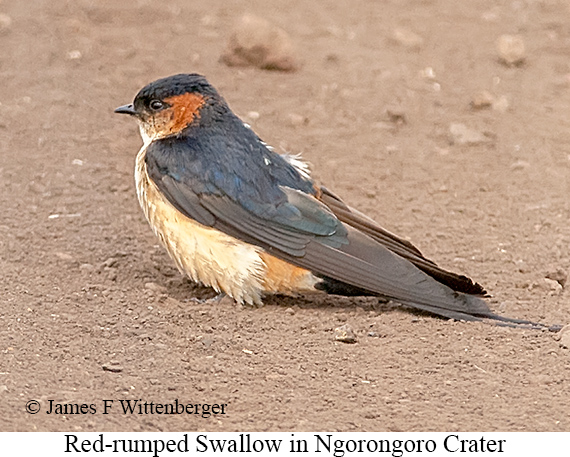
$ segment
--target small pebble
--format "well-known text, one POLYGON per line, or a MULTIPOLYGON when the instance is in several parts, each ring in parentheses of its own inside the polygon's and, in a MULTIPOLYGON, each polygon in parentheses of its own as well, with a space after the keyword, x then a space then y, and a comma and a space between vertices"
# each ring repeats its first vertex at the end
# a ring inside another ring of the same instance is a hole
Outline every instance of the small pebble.
POLYGON ((490 142, 491 139, 486 135, 476 130, 472 129, 461 123, 451 123, 449 129, 449 138, 451 144, 470 145, 475 145, 490 142))
POLYGON ((123 367, 121 365, 110 363, 111 364, 106 364, 102 365, 102 369, 105 371, 115 373, 119 373, 123 371, 123 367))
POLYGON ((95 269, 95 268, 92 264, 86 263, 79 265, 79 270, 83 273, 90 273, 94 271, 95 269))
POLYGON ((207 348, 209 348, 214 342, 214 340, 212 338, 206 337, 207 338, 203 338, 200 340, 203 345, 207 348))
POLYGON ((12 20, 10 16, 6 15, 7 14, 0 13, 0 33, 2 33, 6 32, 10 29, 12 24, 12 20))
POLYGON ((421 48, 424 41, 422 37, 414 32, 408 29, 404 28, 397 28, 393 30, 392 37, 393 41, 394 41, 400 45, 411 50, 417 50, 421 48))
POLYGON ((68 52, 67 51, 66 58, 69 60, 76 60, 81 59, 82 55, 80 51, 78 50, 72 50, 68 52))
POLYGON ((549 295, 556 295, 560 294, 562 290, 562 286, 557 281, 547 278, 543 278, 533 283, 530 286, 530 290, 539 290, 544 292, 548 292, 549 295))
POLYGON ((474 109, 480 109, 491 108, 496 98, 489 92, 484 90, 477 93, 473 98, 471 102, 471 107, 474 109))
POLYGON ((508 66, 517 66, 522 64, 526 58, 526 52, 523 38, 519 35, 505 35, 500 36, 496 42, 496 46, 499 58, 502 63, 508 66))
POLYGON ((560 338, 559 343, 562 348, 566 349, 570 349, 570 324, 565 326, 560 330, 559 334, 560 338))
POLYGON ((426 67, 419 72, 420 77, 429 80, 434 80, 436 79, 436 75, 434 69, 431 67, 426 67))
POLYGON ((351 327, 347 323, 341 326, 334 329, 334 340, 342 342, 352 344, 358 342, 355 334, 351 327))
POLYGON ((385 113, 388 120, 393 123, 399 125, 407 124, 407 120, 405 112, 401 107, 393 106, 386 108, 385 113))
POLYGON ((111 257, 102 262, 101 267, 105 268, 105 267, 109 268, 113 267, 117 264, 118 260, 118 259, 114 257, 111 257))
POLYGON ((67 253, 63 252, 56 252, 55 255, 58 259, 66 261, 71 261, 73 260, 73 256, 67 253))
POLYGON ((295 57, 292 42, 287 32, 266 20, 260 17, 248 14, 243 16, 231 35, 225 50, 220 59, 224 63, 229 66, 251 66, 263 69, 289 72, 297 70, 299 66, 295 57))
POLYGON ((545 277, 548 279, 553 280, 559 283, 561 287, 563 287, 564 288, 567 281, 568 275, 563 269, 557 269, 556 271, 548 272, 545 277))
POLYGON ((526 161, 520 160, 519 160, 510 165, 510 169, 514 171, 520 170, 524 170, 529 168, 530 167, 530 163, 526 161))

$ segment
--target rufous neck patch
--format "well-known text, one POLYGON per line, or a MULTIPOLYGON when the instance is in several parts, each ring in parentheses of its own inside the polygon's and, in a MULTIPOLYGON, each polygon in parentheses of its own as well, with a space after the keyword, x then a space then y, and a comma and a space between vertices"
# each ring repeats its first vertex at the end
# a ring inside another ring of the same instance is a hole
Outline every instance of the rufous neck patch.
POLYGON ((170 97, 165 99, 165 101, 172 106, 173 114, 171 129, 171 133, 176 133, 182 130, 192 123, 196 119, 200 117, 199 109, 205 104, 205 99, 201 94, 193 93, 186 93, 184 94, 170 97))

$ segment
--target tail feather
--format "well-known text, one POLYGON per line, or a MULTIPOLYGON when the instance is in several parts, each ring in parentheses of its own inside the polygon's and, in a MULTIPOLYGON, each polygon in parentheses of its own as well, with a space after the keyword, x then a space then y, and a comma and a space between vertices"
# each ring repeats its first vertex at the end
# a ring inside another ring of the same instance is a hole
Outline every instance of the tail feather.
MULTIPOLYGON (((457 320, 474 322, 478 321, 492 323, 496 325, 515 328, 523 328, 539 330, 547 330, 551 332, 557 332, 561 330, 562 325, 549 325, 526 320, 506 317, 498 315, 490 311, 479 314, 472 314, 465 312, 443 308, 427 304, 398 299, 397 302, 406 307, 417 309, 442 317, 457 320)), ((314 287, 329 294, 345 296, 375 296, 385 298, 389 298, 382 295, 359 288, 325 276, 320 276, 321 281, 314 287)), ((464 298, 467 302, 476 301, 479 309, 483 300, 477 297, 465 295, 464 298)))

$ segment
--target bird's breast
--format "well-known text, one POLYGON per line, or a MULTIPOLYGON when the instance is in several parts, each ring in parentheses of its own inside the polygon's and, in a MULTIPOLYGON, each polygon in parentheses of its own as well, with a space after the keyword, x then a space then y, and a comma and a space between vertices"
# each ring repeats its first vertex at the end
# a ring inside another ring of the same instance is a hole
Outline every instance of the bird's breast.
POLYGON ((182 273, 187 275, 193 280, 228 294, 239 302, 260 306, 263 292, 290 294, 297 291, 312 291, 318 280, 307 270, 297 267, 270 255, 261 248, 241 241, 213 228, 205 226, 186 216, 176 209, 162 194, 147 173, 145 158, 146 146, 142 147, 136 159, 135 178, 138 199, 148 222, 182 273))

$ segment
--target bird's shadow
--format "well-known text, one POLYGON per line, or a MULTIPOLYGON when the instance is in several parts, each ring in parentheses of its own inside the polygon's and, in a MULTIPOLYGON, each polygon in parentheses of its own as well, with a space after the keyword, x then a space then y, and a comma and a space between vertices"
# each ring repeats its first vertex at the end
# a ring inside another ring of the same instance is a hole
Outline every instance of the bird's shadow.
MULTIPOLYGON (((292 308, 305 309, 309 310, 313 309, 346 310, 361 309, 365 311, 381 314, 396 310, 403 311, 416 316, 423 316, 438 317, 426 312, 406 307, 389 299, 380 297, 332 295, 316 292, 315 293, 299 294, 294 295, 268 294, 263 297, 264 306, 285 309, 292 308)), ((198 301, 204 303, 209 303, 216 306, 240 306, 232 299, 228 297, 223 298, 224 294, 220 295, 210 287, 200 285, 187 278, 182 277, 169 280, 167 286, 167 295, 181 302, 198 301)), ((244 304, 244 307, 254 308, 244 304)))

